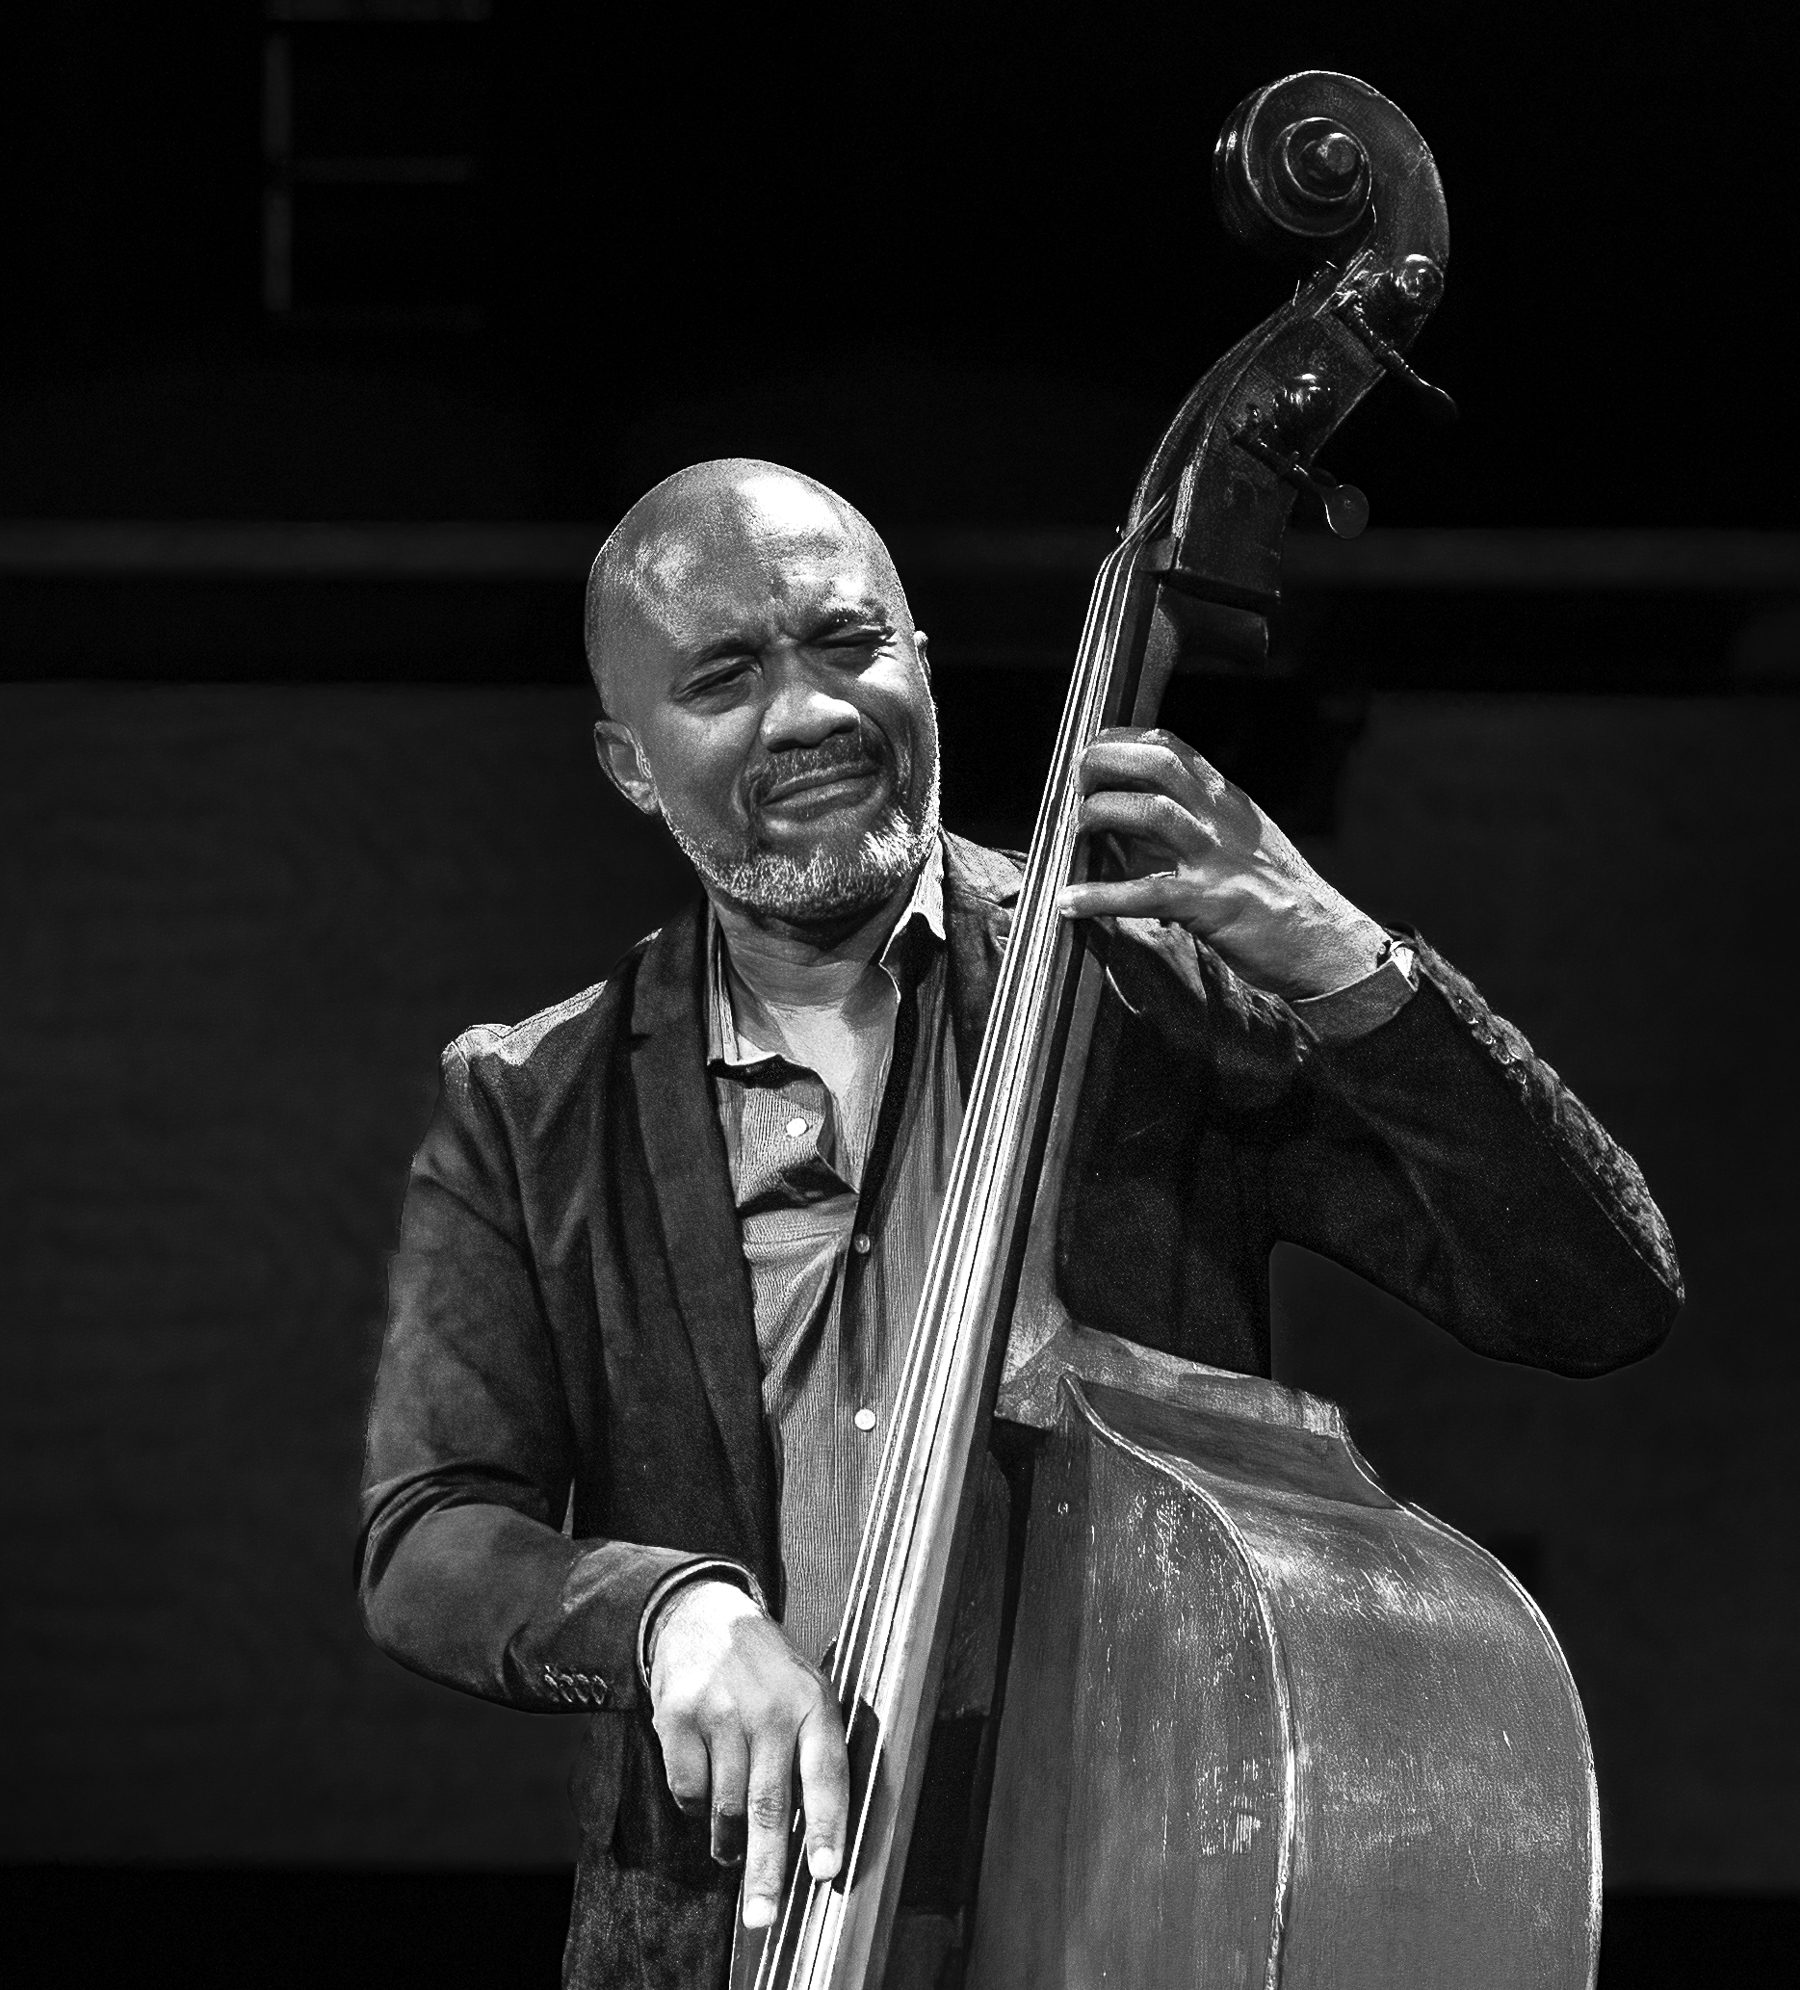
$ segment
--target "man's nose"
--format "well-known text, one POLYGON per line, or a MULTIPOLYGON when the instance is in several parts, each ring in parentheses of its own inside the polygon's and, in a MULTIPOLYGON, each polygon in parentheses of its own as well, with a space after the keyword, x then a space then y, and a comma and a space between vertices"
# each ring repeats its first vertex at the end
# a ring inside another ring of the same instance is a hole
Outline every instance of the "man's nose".
POLYGON ((761 726, 761 744, 766 752, 818 745, 835 732, 860 731, 861 718, 857 708, 819 679, 800 658, 776 667, 761 726))

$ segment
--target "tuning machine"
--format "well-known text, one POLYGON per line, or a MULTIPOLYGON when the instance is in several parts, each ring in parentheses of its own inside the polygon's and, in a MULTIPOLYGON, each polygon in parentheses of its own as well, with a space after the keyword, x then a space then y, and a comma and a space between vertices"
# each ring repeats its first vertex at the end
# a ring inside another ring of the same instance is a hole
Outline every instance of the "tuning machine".
MULTIPOLYGON (((1368 524, 1371 509, 1366 495, 1356 486, 1337 480, 1318 467, 1309 465, 1279 440, 1277 427, 1265 419, 1261 409, 1252 407, 1242 425, 1232 433, 1232 442, 1297 490, 1316 499, 1322 507, 1328 528, 1336 536, 1349 539, 1359 536, 1368 524)), ((1283 406, 1293 415, 1305 416, 1318 385, 1312 375, 1301 375, 1282 392, 1283 406)))
POLYGON ((1367 348, 1373 358, 1405 391, 1415 408, 1437 426, 1447 426, 1459 419, 1457 404, 1447 392, 1420 376, 1395 344, 1380 331, 1370 316, 1371 307, 1388 309, 1416 320, 1434 308, 1443 291, 1443 272, 1430 257, 1415 254, 1407 256, 1396 270, 1380 272, 1357 289, 1347 291, 1335 305, 1336 314, 1367 348))

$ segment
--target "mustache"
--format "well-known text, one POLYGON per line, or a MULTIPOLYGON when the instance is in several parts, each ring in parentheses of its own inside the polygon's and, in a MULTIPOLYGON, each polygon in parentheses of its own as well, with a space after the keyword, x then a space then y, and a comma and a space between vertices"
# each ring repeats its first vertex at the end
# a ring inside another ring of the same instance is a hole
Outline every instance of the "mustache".
POLYGON ((835 733, 815 746, 786 749, 771 755, 747 782, 747 797, 752 807, 762 804, 778 791, 797 781, 879 771, 895 772, 892 751, 886 739, 866 728, 855 734, 835 733))

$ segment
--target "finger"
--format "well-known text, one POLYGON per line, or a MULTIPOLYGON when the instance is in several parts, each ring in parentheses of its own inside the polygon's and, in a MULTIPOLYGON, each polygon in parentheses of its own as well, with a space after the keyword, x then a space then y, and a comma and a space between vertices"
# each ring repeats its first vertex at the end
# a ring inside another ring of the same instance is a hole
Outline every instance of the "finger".
POLYGON ((1091 745, 1137 744, 1165 749, 1179 757, 1188 766, 1213 772, 1210 764, 1190 743, 1171 730, 1160 726, 1145 728, 1125 726, 1099 728, 1091 745))
POLYGON ((686 1816, 702 1815, 708 1807, 710 1779, 708 1753, 697 1732, 690 1726, 684 1724, 666 1734, 658 1728, 667 1780, 673 1800, 686 1816))
POLYGON ((799 1736, 798 1761, 809 1871, 815 1879, 832 1879, 842 1867, 845 1848, 849 1800, 849 1769, 842 1727, 836 1708, 828 1700, 802 1724, 799 1736))
POLYGON ((1175 733, 1164 727, 1144 727, 1116 725, 1099 728, 1094 735, 1095 742, 1104 744, 1123 743, 1143 743, 1168 746, 1182 752, 1191 754, 1195 751, 1175 733))
POLYGON ((747 1787, 749 1754, 742 1732, 734 1725, 710 1739, 710 1787, 712 1816, 711 1855, 718 1864, 736 1866, 745 1856, 747 1787))
POLYGON ((1088 794, 1080 806, 1078 828, 1091 835, 1107 833, 1156 846, 1179 859, 1200 860, 1216 846, 1207 826, 1178 801, 1162 793, 1108 791, 1088 794))
POLYGON ((1100 733, 1081 756, 1080 784, 1084 793, 1108 786, 1162 791, 1216 803, 1229 791, 1227 782, 1196 751, 1174 735, 1158 730, 1142 733, 1113 729, 1100 733))
POLYGON ((1058 913, 1067 918, 1133 917, 1184 920, 1191 915, 1182 881, 1175 873, 1165 872, 1134 879, 1099 881, 1067 885, 1058 896, 1058 913))
POLYGON ((747 1929, 771 1925, 778 1910, 794 1813, 793 1782, 794 1747, 792 1731, 781 1729, 758 1737, 752 1753, 747 1796, 748 1838, 745 1860, 743 1921, 747 1929))
POLYGON ((1079 766, 1079 785, 1083 793, 1110 788, 1168 792, 1187 780, 1187 771, 1177 756, 1167 749, 1136 738, 1116 741, 1097 741, 1084 751, 1079 766))

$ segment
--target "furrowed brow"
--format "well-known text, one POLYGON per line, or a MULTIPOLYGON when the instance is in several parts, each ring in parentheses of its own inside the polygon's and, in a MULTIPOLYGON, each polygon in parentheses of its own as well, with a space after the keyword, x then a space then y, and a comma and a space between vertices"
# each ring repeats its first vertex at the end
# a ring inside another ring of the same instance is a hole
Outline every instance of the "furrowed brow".
POLYGON ((733 656, 753 655, 760 650, 765 639, 759 634, 746 631, 738 631, 719 635, 688 658, 690 667, 733 656))
MULTIPOLYGON (((853 629, 873 630, 889 634, 894 626, 892 618, 880 603, 873 600, 826 609, 806 624, 803 642, 816 643, 853 629)), ((720 634, 687 657, 687 668, 694 669, 725 658, 759 654, 769 639, 765 631, 739 630, 720 634)))

